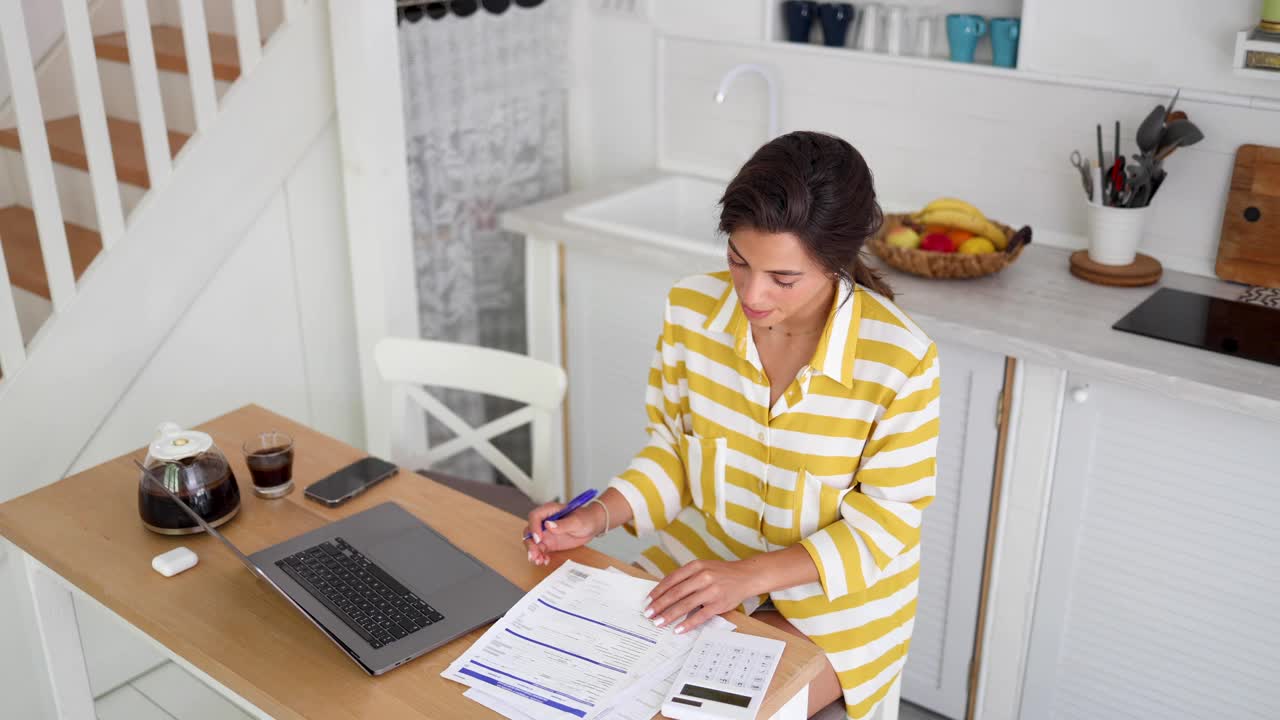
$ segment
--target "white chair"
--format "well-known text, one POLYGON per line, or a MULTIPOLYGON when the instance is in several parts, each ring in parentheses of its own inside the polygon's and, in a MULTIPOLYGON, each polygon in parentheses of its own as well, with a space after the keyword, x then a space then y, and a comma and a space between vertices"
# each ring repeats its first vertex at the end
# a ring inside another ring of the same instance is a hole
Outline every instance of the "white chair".
POLYGON ((403 338, 384 338, 375 347, 376 364, 383 380, 392 384, 393 457, 398 463, 413 462, 415 467, 430 467, 471 447, 534 502, 540 503, 557 498, 564 484, 554 475, 553 424, 566 390, 567 380, 564 370, 556 365, 514 353, 455 343, 403 338), (485 394, 524 403, 525 407, 475 428, 424 389, 423 384, 485 394), (531 429, 532 472, 527 474, 492 444, 491 439, 527 423, 531 429), (413 422, 410 400, 450 429, 457 436, 430 449, 420 422, 413 422))

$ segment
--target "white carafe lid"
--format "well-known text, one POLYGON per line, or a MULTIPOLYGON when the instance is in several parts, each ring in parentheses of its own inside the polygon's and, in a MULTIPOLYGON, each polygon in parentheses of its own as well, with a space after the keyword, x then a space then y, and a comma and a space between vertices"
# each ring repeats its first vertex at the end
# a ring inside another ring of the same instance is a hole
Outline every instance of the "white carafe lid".
POLYGON ((158 427, 154 438, 149 446, 149 454, 151 458, 163 461, 175 461, 204 453, 212 447, 213 443, 211 436, 203 432, 191 430, 184 430, 173 422, 164 422, 158 427))

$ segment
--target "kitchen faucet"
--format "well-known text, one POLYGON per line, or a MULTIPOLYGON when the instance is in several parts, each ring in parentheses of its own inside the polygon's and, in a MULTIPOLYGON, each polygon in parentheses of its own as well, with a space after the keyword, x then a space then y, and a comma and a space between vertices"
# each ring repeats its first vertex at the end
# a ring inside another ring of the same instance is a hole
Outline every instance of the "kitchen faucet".
POLYGON ((763 77, 766 85, 768 100, 768 140, 775 139, 779 135, 778 120, 778 108, 777 85, 773 72, 770 68, 756 63, 745 63, 734 66, 723 77, 715 96, 715 100, 719 105, 724 102, 728 89, 737 77, 746 72, 754 72, 763 77))

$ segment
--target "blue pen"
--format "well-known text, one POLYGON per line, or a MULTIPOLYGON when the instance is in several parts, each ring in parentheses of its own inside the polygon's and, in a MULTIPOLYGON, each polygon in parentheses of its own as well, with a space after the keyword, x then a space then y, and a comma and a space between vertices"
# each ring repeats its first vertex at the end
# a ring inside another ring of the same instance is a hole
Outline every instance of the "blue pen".
MULTIPOLYGON (((545 526, 546 522, 560 520, 589 502, 595 498, 597 494, 597 490, 593 489, 588 489, 574 498, 561 510, 546 518, 542 522, 542 528, 545 532, 545 526)), ((532 533, 526 533, 523 539, 527 541, 532 539, 532 533)))

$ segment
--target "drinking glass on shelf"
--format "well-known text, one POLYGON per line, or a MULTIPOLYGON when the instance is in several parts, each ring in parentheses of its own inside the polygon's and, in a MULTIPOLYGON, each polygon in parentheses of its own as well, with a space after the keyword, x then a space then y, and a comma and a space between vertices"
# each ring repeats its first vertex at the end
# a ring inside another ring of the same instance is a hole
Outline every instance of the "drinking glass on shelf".
POLYGON ((856 49, 872 52, 878 52, 882 51, 883 21, 884 10, 882 5, 875 3, 869 3, 860 8, 856 49))
POLYGON ((884 43, 885 51, 891 55, 902 55, 909 44, 907 38, 908 26, 907 28, 908 8, 903 5, 889 5, 884 12, 884 43))
POLYGON ((915 10, 910 21, 912 29, 912 41, 911 54, 918 57, 928 58, 935 57, 934 47, 938 33, 938 15, 936 9, 932 7, 922 7, 915 10))

